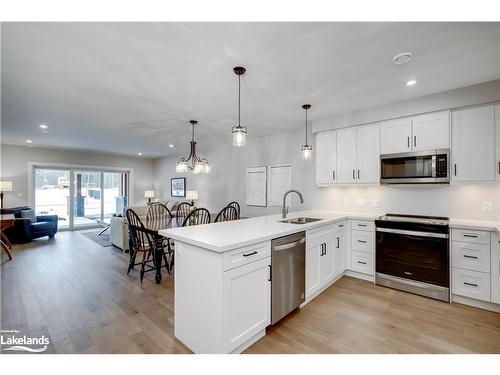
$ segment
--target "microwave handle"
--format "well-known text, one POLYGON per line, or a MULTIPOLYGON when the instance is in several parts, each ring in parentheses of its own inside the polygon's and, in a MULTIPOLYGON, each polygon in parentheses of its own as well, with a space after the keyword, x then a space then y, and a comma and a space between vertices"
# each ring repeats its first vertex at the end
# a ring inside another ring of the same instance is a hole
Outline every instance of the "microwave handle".
POLYGON ((434 179, 437 175, 436 168, 436 155, 432 155, 431 162, 431 168, 432 176, 434 179))

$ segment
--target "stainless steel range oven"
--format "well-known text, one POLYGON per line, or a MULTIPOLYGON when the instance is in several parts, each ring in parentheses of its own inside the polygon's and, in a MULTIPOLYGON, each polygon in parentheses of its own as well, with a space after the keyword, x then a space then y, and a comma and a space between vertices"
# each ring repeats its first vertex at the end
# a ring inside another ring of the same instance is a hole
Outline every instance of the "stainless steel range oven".
POLYGON ((449 224, 447 218, 439 217, 416 216, 388 214, 378 218, 375 222, 376 228, 376 284, 401 290, 449 302, 449 275, 450 271, 449 240, 449 224))

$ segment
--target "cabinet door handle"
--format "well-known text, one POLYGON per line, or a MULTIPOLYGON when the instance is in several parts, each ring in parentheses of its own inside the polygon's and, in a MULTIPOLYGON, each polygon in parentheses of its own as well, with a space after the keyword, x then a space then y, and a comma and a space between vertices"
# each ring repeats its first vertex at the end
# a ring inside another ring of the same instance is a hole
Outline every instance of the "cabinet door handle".
POLYGON ((407 147, 410 148, 410 138, 408 135, 407 140, 407 147))
POLYGON ((358 242, 363 243, 367 243, 367 241, 363 240, 358 240, 358 242))
POLYGON ((478 287, 478 285, 473 283, 463 282, 464 285, 473 286, 474 287, 478 287))
POLYGON ((417 138, 418 137, 414 136, 414 147, 418 146, 417 145, 417 140, 416 142, 417 138))
POLYGON ((361 261, 357 261, 357 263, 366 265, 368 263, 361 261))
POLYGON ((360 169, 358 169, 357 174, 357 178, 359 181, 360 177, 360 169))
POLYGON ((323 245, 324 246, 323 242, 321 245, 320 243, 320 256, 321 256, 325 255, 323 253, 324 249, 323 245))
POLYGON ((327 253, 327 246, 325 242, 324 247, 324 254, 322 255, 326 255, 327 253))
POLYGON ((337 239, 337 248, 341 247, 340 246, 340 241, 339 237, 335 238, 337 239))
POLYGON ((338 226, 339 228, 345 226, 343 224, 339 224, 338 226))
POLYGON ((358 227, 367 227, 367 224, 357 224, 358 227))
POLYGON ((476 256, 472 256, 464 254, 463 257, 466 258, 474 259, 478 259, 478 257, 476 256))
POLYGON ((353 169, 353 174, 352 177, 354 181, 355 179, 355 169, 353 169))
POLYGON ((468 234, 463 234, 464 237, 473 238, 478 238, 478 235, 468 234))
POLYGON ((335 170, 333 170, 332 173, 332 179, 335 180, 335 170))
POLYGON ((268 281, 272 281, 272 265, 268 265, 269 269, 269 276, 268 281))
POLYGON ((257 254, 257 251, 253 251, 253 252, 245 254, 242 255, 245 257, 251 256, 257 254))
POLYGON ((498 172, 500 175, 500 160, 498 163, 498 172))
POLYGON ((458 165, 454 164, 454 175, 457 176, 457 166, 458 165))

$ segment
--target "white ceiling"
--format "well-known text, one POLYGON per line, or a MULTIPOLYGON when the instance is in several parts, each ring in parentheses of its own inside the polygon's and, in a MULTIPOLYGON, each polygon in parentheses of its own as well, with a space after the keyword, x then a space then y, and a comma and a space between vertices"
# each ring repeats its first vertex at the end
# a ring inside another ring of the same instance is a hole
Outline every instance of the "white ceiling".
POLYGON ((201 123, 198 132, 201 151, 210 144, 230 141, 231 129, 237 118, 237 78, 231 70, 236 65, 246 66, 247 73, 242 80, 242 124, 249 127, 249 136, 262 136, 304 125, 303 103, 311 103, 310 119, 323 121, 331 114, 383 104, 500 78, 500 23, 3 23, 1 35, 2 143, 25 144, 26 139, 33 139, 33 145, 82 149, 128 154, 142 153, 152 157, 187 151, 189 135, 188 119, 196 119, 201 123), (402 51, 411 51, 414 57, 410 64, 395 66, 392 57, 402 51), (49 133, 44 135, 38 127, 41 122, 49 125, 49 133), (417 85, 409 88, 403 84, 409 79, 417 79, 417 85))

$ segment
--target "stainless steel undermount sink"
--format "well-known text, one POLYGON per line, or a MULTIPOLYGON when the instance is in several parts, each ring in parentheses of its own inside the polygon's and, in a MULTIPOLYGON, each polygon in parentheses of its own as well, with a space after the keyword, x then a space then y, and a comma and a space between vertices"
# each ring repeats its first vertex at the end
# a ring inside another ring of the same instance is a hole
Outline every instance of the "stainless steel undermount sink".
POLYGON ((278 221, 283 223, 298 224, 305 224, 321 220, 323 219, 313 218, 304 217, 300 217, 298 218, 294 218, 278 221))

